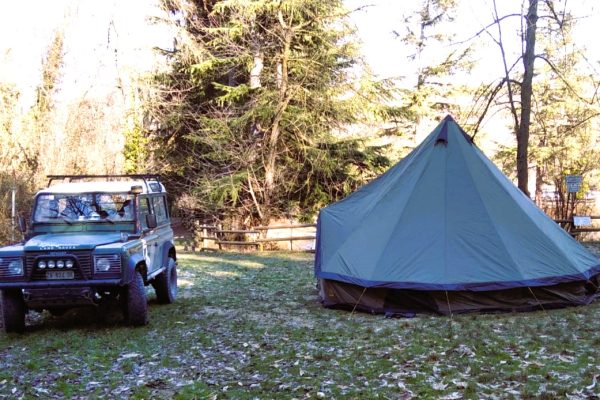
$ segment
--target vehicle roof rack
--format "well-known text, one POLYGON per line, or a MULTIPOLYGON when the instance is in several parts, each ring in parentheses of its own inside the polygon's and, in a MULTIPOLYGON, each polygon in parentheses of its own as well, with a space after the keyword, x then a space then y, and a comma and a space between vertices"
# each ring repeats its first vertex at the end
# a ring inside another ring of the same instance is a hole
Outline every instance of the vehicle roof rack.
POLYGON ((111 174, 109 175, 47 175, 48 180, 48 188, 52 183, 53 181, 60 180, 65 181, 69 183, 77 181, 83 181, 104 180, 108 181, 115 180, 113 181, 124 180, 143 180, 144 183, 148 192, 152 192, 148 183, 149 181, 154 182, 161 183, 159 174, 111 174))

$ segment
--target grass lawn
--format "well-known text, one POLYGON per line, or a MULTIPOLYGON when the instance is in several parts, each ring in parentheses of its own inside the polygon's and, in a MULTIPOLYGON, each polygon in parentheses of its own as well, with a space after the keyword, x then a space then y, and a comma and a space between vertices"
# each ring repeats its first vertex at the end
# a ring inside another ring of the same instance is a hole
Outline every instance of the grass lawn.
POLYGON ((284 253, 245 254, 215 253, 202 255, 179 254, 179 299, 174 305, 157 305, 150 289, 150 325, 142 328, 130 328, 122 325, 120 313, 113 309, 101 321, 96 310, 72 311, 61 317, 31 313, 26 335, 0 335, 0 397, 17 398, 173 398, 225 399, 346 398, 366 399, 431 398, 449 399, 470 398, 592 398, 600 396, 600 324, 600 302, 584 307, 520 314, 464 315, 453 318, 422 316, 412 319, 387 319, 382 316, 323 309, 318 302, 312 270, 312 255, 284 253))

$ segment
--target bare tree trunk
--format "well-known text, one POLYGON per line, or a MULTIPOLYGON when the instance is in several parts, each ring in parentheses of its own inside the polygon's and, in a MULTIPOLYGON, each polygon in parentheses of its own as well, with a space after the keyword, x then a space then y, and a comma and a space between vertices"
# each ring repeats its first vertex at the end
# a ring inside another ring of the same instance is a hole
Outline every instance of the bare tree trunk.
MULTIPOLYGON (((515 135, 518 135, 519 127, 520 126, 519 117, 515 100, 514 95, 513 82, 510 75, 510 71, 507 60, 506 53, 504 46, 503 38, 502 25, 501 25, 497 7, 496 0, 493 0, 495 22, 497 26, 498 34, 498 38, 497 43, 499 47, 501 54, 505 76, 503 80, 499 85, 506 83, 509 102, 509 107, 513 121, 515 135)), ((493 93, 497 93, 496 89, 493 93)))
POLYGON ((263 55, 257 45, 253 53, 253 66, 250 73, 250 88, 253 89, 259 88, 262 86, 261 81, 261 76, 263 68, 263 55))
POLYGON ((543 204, 542 205, 543 200, 542 199, 543 195, 542 190, 543 181, 542 181, 544 176, 542 167, 538 165, 536 168, 536 172, 535 193, 535 203, 539 206, 537 207, 542 208, 543 204))
MULTIPOLYGON (((535 194, 535 201, 538 206, 548 213, 548 210, 543 207, 543 190, 544 178, 547 174, 547 164, 543 163, 536 163, 536 171, 535 194)), ((546 130, 544 127, 544 133, 539 140, 538 145, 540 148, 544 148, 547 145, 546 130)))
POLYGON ((528 185, 528 147, 530 126, 532 95, 533 90, 532 86, 535 56, 535 45, 537 21, 538 18, 537 11, 538 0, 529 0, 529 7, 526 22, 525 52, 523 56, 524 74, 521 90, 521 115, 519 129, 517 133, 517 172, 518 186, 525 194, 529 196, 528 185))
POLYGON ((273 120, 268 135, 268 150, 267 157, 264 164, 265 172, 265 181, 264 200, 265 206, 263 211, 267 220, 269 216, 269 211, 272 194, 275 188, 276 161, 278 152, 278 146, 281 132, 280 127, 280 123, 282 119, 289 102, 288 85, 288 64, 291 44, 293 37, 293 28, 289 26, 284 22, 283 17, 280 12, 279 18, 284 32, 283 39, 283 46, 280 63, 277 64, 277 75, 282 80, 278 80, 279 90, 278 102, 273 120), (279 74, 279 68, 281 68, 281 74, 279 74))

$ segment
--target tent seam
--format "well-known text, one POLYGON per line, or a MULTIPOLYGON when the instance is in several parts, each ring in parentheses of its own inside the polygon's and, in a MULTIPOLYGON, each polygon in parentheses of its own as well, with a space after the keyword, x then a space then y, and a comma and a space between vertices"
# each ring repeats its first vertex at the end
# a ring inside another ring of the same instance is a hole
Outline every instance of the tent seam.
MULTIPOLYGON (((425 172, 429 163, 425 162, 418 176, 415 180, 415 184, 412 187, 413 190, 409 190, 409 195, 405 203, 404 207, 399 215, 397 220, 392 229, 391 232, 394 232, 402 219, 408 205, 414 193, 414 189, 418 183, 425 172)), ((393 235, 390 235, 384 246, 382 247, 382 251, 374 264, 374 265, 378 265, 380 260, 383 256, 383 254, 388 247, 393 238, 393 235)))
MULTIPOLYGON (((544 230, 529 213, 525 212, 523 208, 519 206, 519 209, 523 211, 522 213, 532 224, 541 235, 542 236, 548 236, 544 230)), ((566 252, 558 245, 554 241, 550 239, 555 246, 554 246, 560 253, 565 261, 569 264, 574 265, 566 252)), ((509 196, 513 201, 518 202, 511 194, 504 185, 500 184, 501 190, 509 196)), ((484 163, 488 172, 494 175, 489 166, 485 163, 485 159, 483 159, 484 163)), ((538 211, 543 214, 542 217, 549 218, 547 215, 537 208, 534 203, 534 208, 538 211)), ((520 194, 522 194, 527 200, 531 202, 530 198, 526 197, 524 193, 522 193, 520 189, 516 188, 520 194)), ((582 274, 582 272, 575 266, 576 273, 582 274)), ((479 152, 476 153, 479 159, 482 159, 481 154, 479 154, 480 150, 478 148, 479 152)), ((500 174, 506 179, 507 179, 504 174, 500 174)), ((509 182, 512 186, 512 182, 509 182)), ((573 239, 570 236, 569 239, 573 239)), ((492 162, 488 160, 490 163, 492 162)))
POLYGON ((447 167, 448 165, 448 161, 449 143, 447 143, 446 148, 444 164, 444 251, 443 255, 444 269, 444 281, 447 281, 448 276, 448 215, 447 211, 448 199, 448 171, 447 167))
MULTIPOLYGON (((357 226, 361 226, 363 222, 367 219, 376 208, 377 203, 378 204, 388 196, 390 192, 396 185, 392 184, 398 179, 393 179, 387 186, 384 193, 371 202, 371 207, 365 213, 362 218, 359 219, 352 230, 352 233, 345 238, 345 239, 335 251, 331 255, 327 260, 322 259, 320 264, 324 265, 331 261, 345 244, 349 238, 353 236, 357 226)), ((407 163, 402 169, 402 173, 396 174, 401 177, 407 169, 413 164, 415 160, 419 159, 423 152, 429 148, 424 141, 418 146, 419 150, 407 163)), ((362 190, 376 181, 381 179, 391 171, 395 166, 388 171, 362 187, 358 190, 362 190)), ((352 196, 346 198, 329 206, 324 208, 321 212, 325 214, 328 208, 336 204, 339 204, 352 196)), ((416 187, 419 179, 416 179, 414 184, 411 187, 411 194, 413 189, 416 187)), ((427 143, 431 142, 434 136, 433 133, 429 135, 430 140, 427 143)), ((423 168, 419 176, 421 176, 424 170, 423 168)), ((384 248, 389 244, 388 240, 384 248)), ((396 225, 394 225, 395 230, 396 225)))
MULTIPOLYGON (((509 258, 520 274, 522 279, 524 278, 522 269, 515 260, 510 252, 504 239, 496 227, 495 221, 492 217, 489 210, 488 205, 484 201, 479 190, 473 191, 476 193, 485 211, 487 216, 492 223, 490 224, 493 228, 496 235, 502 243, 504 251, 509 258)), ((467 164, 465 154, 461 146, 459 146, 462 157, 467 167, 466 169, 473 185, 476 189, 479 189, 477 184, 471 172, 471 170, 467 164)))

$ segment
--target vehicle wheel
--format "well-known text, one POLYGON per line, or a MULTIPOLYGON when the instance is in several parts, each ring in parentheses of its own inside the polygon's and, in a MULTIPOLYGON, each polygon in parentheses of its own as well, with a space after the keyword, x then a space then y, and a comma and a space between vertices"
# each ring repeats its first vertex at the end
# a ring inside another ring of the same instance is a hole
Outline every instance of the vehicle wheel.
POLYGON ((12 332, 19 333, 23 333, 25 329, 25 306, 21 290, 2 290, 1 293, 2 318, 3 322, 4 331, 8 333, 12 332))
POLYGON ((143 278, 140 272, 136 271, 133 279, 125 289, 124 304, 123 303, 125 318, 127 323, 133 326, 142 326, 148 324, 148 307, 145 288, 143 278))
POLYGON ((173 258, 169 257, 167 269, 157 276, 152 282, 157 298, 158 302, 162 304, 169 304, 174 302, 176 298, 178 289, 177 286, 177 264, 173 258))

